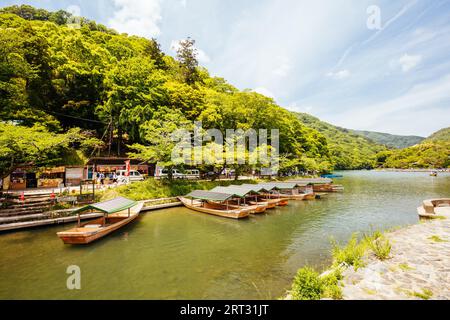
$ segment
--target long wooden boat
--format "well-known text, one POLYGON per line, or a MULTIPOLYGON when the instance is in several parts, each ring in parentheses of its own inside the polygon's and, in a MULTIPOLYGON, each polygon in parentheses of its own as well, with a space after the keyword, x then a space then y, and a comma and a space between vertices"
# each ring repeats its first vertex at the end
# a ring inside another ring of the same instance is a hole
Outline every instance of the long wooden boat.
POLYGON ((284 198, 287 198, 289 200, 305 200, 306 194, 282 194, 283 199, 284 198))
POLYGON ((103 237, 128 224, 137 218, 143 206, 143 202, 139 203, 125 198, 117 198, 113 200, 97 204, 87 206, 78 210, 78 214, 86 210, 97 211, 104 213, 103 217, 81 224, 78 221, 78 226, 69 230, 57 233, 58 237, 66 244, 88 244, 103 237))
POLYGON ((287 206, 289 201, 289 199, 287 196, 278 194, 262 194, 262 199, 264 199, 267 201, 272 201, 276 203, 276 206, 287 206))
POLYGON ((280 200, 279 198, 269 198, 263 195, 259 195, 261 196, 258 196, 258 201, 268 202, 267 203, 267 209, 272 209, 276 207, 279 204, 280 200))
POLYGON ((275 203, 271 204, 270 205, 268 201, 260 200, 259 199, 258 201, 257 196, 255 200, 247 200, 249 204, 253 205, 257 205, 261 207, 264 207, 264 212, 268 209, 270 209, 276 207, 276 205, 275 203))
POLYGON ((305 193, 304 196, 303 200, 313 200, 317 198, 317 194, 313 192, 311 193, 305 193))
POLYGON ((234 200, 229 202, 229 207, 231 208, 238 209, 240 208, 249 210, 250 214, 258 214, 263 213, 267 210, 267 205, 261 205, 257 203, 251 201, 247 201, 247 204, 242 204, 244 203, 240 202, 234 200))
POLYGON ((213 215, 227 218, 240 219, 245 218, 249 216, 251 210, 243 208, 232 208, 232 206, 220 203, 216 203, 205 201, 196 200, 183 197, 177 198, 188 208, 195 211, 209 214, 213 215))

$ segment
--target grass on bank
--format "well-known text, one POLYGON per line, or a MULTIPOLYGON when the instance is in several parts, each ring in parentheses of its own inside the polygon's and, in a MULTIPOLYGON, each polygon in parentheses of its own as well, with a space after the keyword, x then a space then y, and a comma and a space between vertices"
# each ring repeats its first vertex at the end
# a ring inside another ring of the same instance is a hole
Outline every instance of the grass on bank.
POLYGON ((447 242, 447 241, 443 239, 436 235, 434 235, 428 238, 428 239, 436 243, 447 242))
POLYGON ((294 300, 318 300, 324 298, 328 298, 337 300, 342 299, 342 290, 339 284, 339 280, 341 280, 342 276, 339 270, 335 270, 321 277, 312 267, 305 267, 298 270, 297 274, 294 279, 291 293, 294 300))
POLYGON ((434 293, 430 290, 426 289, 422 289, 422 292, 418 292, 414 291, 412 292, 408 292, 409 295, 415 297, 417 297, 424 300, 428 300, 432 298, 433 294, 434 293))
POLYGON ((346 245, 342 247, 337 244, 335 240, 332 240, 332 258, 333 262, 330 271, 321 276, 313 269, 307 266, 299 269, 294 279, 291 292, 293 300, 317 300, 325 298, 329 298, 337 300, 342 298, 342 289, 340 283, 342 279, 341 266, 345 265, 353 267, 355 270, 365 266, 364 258, 370 251, 380 260, 384 260, 389 258, 391 249, 391 245, 381 232, 376 231, 369 235, 365 235, 361 240, 358 240, 358 234, 354 233, 346 245))

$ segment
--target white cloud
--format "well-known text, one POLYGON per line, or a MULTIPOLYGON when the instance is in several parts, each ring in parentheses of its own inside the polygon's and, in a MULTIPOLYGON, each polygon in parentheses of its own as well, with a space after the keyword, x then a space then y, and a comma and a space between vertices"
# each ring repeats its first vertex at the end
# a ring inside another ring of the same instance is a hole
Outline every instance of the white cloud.
POLYGON ((407 72, 416 67, 422 60, 422 56, 420 55, 412 55, 404 54, 398 61, 401 67, 403 72, 407 72))
POLYGON ((113 14, 113 15, 108 21, 108 25, 119 32, 146 37, 154 37, 160 35, 160 30, 158 23, 162 20, 161 13, 161 7, 160 0, 113 0, 114 4, 117 9, 113 14))
POLYGON ((326 74, 327 77, 332 78, 338 80, 342 80, 347 78, 351 75, 350 71, 345 69, 346 70, 342 70, 334 72, 330 72, 326 74))
MULTIPOLYGON (((197 58, 200 63, 207 63, 211 62, 211 60, 209 56, 202 50, 197 47, 194 47, 197 53, 197 58)), ((180 46, 180 44, 179 44, 181 40, 172 40, 170 47, 170 48, 173 52, 177 52, 180 46)))
POLYGON ((448 120, 450 117, 450 108, 440 109, 439 113, 434 110, 441 108, 450 102, 450 74, 442 78, 424 84, 416 85, 403 94, 393 98, 378 103, 367 105, 363 107, 353 107, 344 112, 338 114, 334 122, 345 127, 357 129, 378 130, 408 134, 412 134, 417 133, 425 135, 423 128, 434 127, 438 123, 448 127, 448 120), (387 122, 395 115, 409 121, 396 121, 392 123, 392 127, 387 127, 387 122), (427 113, 427 118, 413 116, 419 114, 427 113), (400 132, 401 127, 405 127, 405 131, 400 132))
POLYGON ((259 93, 265 96, 269 97, 273 99, 275 99, 275 96, 271 91, 264 87, 258 87, 253 90, 253 91, 257 93, 259 93))
POLYGON ((187 0, 180 0, 180 5, 184 8, 188 7, 187 6, 187 0))
POLYGON ((287 109, 292 111, 299 112, 309 113, 310 112, 313 110, 313 106, 311 105, 303 105, 296 103, 298 102, 293 102, 288 105, 287 109))

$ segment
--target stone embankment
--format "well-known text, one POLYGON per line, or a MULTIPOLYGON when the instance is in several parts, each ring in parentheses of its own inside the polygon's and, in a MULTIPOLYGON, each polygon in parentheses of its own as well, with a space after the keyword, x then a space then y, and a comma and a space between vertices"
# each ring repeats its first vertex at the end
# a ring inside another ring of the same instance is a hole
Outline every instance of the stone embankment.
POLYGON ((450 210, 443 211, 437 219, 422 221, 418 224, 385 234, 392 246, 390 258, 382 262, 373 256, 366 257, 366 266, 356 271, 351 267, 343 272, 342 288, 343 298, 348 300, 359 299, 387 299, 391 300, 420 299, 450 299, 450 210))

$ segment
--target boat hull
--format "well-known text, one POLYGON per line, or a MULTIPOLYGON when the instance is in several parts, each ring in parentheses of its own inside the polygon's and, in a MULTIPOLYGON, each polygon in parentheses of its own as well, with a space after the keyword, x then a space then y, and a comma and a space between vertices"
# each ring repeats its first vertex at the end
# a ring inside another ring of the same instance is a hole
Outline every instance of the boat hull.
POLYGON ((143 203, 139 203, 138 205, 130 209, 130 215, 128 215, 128 210, 109 215, 106 219, 108 226, 96 228, 85 228, 85 226, 92 225, 103 225, 103 218, 99 218, 85 223, 78 227, 65 231, 57 233, 57 236, 66 244, 78 244, 82 245, 91 243, 121 228, 130 223, 137 218, 141 209, 142 209, 143 203))
POLYGON ((204 207, 198 205, 198 201, 193 201, 193 202, 189 199, 182 197, 177 198, 182 202, 184 206, 192 210, 199 212, 226 218, 237 219, 241 219, 246 218, 250 215, 250 210, 239 209, 225 210, 221 210, 204 207))
POLYGON ((117 230, 118 229, 123 227, 131 222, 136 219, 138 215, 134 215, 129 218, 123 219, 121 221, 114 224, 108 227, 102 228, 102 230, 91 232, 93 233, 84 233, 84 234, 77 232, 64 232, 58 233, 58 237, 66 244, 88 244, 101 238, 117 230))

